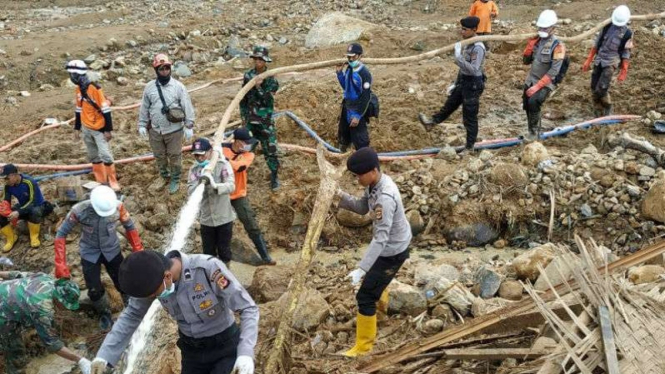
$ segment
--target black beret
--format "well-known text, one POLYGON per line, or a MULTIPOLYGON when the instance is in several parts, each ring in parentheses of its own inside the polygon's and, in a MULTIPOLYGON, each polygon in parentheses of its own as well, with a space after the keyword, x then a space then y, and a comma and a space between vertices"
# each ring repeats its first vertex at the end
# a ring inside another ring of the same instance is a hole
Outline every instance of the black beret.
POLYGON ((364 174, 371 171, 375 168, 379 168, 379 159, 377 154, 371 147, 365 147, 360 149, 355 152, 348 158, 347 163, 347 169, 351 172, 358 175, 364 174))
POLYGON ((131 254, 124 259, 120 266, 119 273, 119 280, 121 291, 132 297, 143 298, 147 297, 154 293, 163 282, 164 276, 164 272, 170 268, 171 261, 162 254, 151 250, 143 250, 131 254))
POLYGON ((479 18, 475 16, 470 16, 464 18, 460 20, 460 23, 463 27, 471 29, 477 28, 480 22, 479 18))

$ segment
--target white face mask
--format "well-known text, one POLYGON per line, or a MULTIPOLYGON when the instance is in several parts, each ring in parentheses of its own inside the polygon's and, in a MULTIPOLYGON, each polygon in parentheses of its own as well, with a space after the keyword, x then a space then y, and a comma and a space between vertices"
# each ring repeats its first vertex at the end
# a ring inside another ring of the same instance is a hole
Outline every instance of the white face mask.
POLYGON ((547 32, 543 31, 538 31, 538 36, 541 38, 545 38, 549 37, 549 34, 547 32))
POLYGON ((243 151, 245 152, 249 152, 251 151, 253 146, 250 144, 245 144, 242 148, 243 151))

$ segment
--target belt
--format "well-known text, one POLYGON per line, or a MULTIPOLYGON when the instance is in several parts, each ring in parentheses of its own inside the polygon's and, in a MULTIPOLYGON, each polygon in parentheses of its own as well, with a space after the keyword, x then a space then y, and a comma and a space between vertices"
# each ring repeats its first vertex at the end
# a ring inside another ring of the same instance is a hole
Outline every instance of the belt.
POLYGON ((224 346, 227 343, 233 339, 235 335, 239 332, 238 324, 234 323, 229 327, 220 333, 208 337, 198 338, 194 338, 183 334, 180 330, 178 331, 179 335, 178 346, 182 345, 191 348, 200 349, 224 346))

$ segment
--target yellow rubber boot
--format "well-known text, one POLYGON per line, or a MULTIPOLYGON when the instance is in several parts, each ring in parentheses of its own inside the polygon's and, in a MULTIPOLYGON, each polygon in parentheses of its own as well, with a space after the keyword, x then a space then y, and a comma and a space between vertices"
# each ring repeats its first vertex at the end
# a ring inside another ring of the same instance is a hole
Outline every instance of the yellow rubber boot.
POLYGON ((36 223, 32 223, 28 222, 28 226, 30 239, 30 244, 32 248, 39 248, 41 244, 39 237, 40 237, 40 224, 36 223))
POLYGON ((387 315, 388 309, 389 299, 389 295, 387 287, 382 293, 378 302, 377 303, 377 311, 379 312, 387 315))
POLYGON ((356 357, 368 354, 373 347, 376 338, 377 330, 377 320, 376 315, 370 316, 365 316, 359 313, 357 314, 356 329, 356 341, 355 346, 345 353, 344 355, 348 357, 356 357))
POLYGON ((11 250, 18 239, 18 237, 10 223, 0 229, 0 234, 5 237, 6 241, 6 243, 2 250, 4 253, 8 252, 11 250))

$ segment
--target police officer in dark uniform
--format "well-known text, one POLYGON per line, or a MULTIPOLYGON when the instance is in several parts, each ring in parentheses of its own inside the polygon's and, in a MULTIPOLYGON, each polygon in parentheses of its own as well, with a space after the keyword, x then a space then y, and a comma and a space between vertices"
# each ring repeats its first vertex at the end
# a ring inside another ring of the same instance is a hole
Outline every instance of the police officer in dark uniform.
POLYGON ((356 150, 365 147, 369 146, 370 142, 368 128, 370 113, 372 76, 369 70, 361 61, 363 50, 362 46, 356 42, 348 46, 346 55, 348 62, 336 68, 337 79, 344 91, 343 95, 342 108, 338 128, 338 141, 340 150, 344 153, 351 142, 356 150), (347 66, 345 71, 343 66, 347 66))
MULTIPOLYGON (((463 109, 463 121, 466 132, 466 141, 465 150, 472 150, 476 141, 478 132, 478 122, 479 100, 484 90, 485 75, 483 67, 486 53, 484 44, 480 41, 462 48, 461 41, 455 44, 455 63, 460 69, 455 83, 448 89, 449 95, 443 107, 429 119, 424 113, 419 113, 419 119, 427 131, 431 131, 434 126, 444 121, 462 105, 463 109)), ((476 31, 480 21, 479 17, 471 16, 460 20, 462 39, 468 39, 476 36, 476 31)))
POLYGON ((131 296, 130 301, 105 339, 92 364, 92 374, 102 374, 108 365, 115 365, 128 345, 132 336, 156 297, 169 315, 177 321, 180 336, 177 344, 182 354, 181 374, 228 374, 235 370, 239 374, 254 374, 254 348, 257 342, 259 309, 240 283, 220 260, 212 256, 197 254, 188 255, 179 251, 171 251, 165 256, 157 252, 148 250, 130 254, 122 263, 119 276, 122 290, 131 296), (234 312, 240 313, 240 328, 236 324, 234 312))

